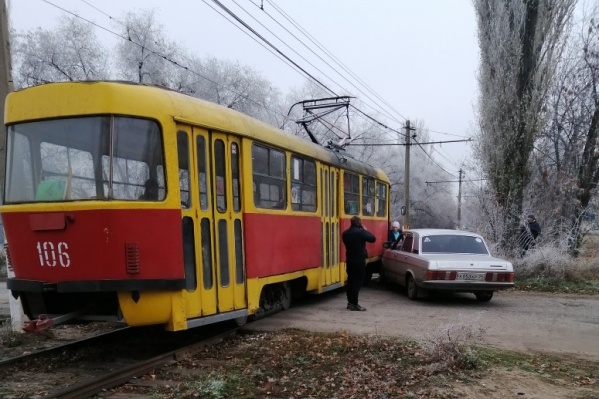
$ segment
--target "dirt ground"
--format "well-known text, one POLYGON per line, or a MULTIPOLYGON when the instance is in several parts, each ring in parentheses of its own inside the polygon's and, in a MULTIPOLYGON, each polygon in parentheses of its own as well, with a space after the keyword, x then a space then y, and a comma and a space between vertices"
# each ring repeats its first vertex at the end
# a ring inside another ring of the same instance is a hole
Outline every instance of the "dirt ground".
POLYGON ((353 312, 346 310, 345 291, 339 291, 315 297, 308 297, 300 303, 295 302, 291 309, 248 324, 247 328, 265 331, 284 328, 299 328, 317 331, 344 331, 391 336, 402 336, 417 339, 433 334, 449 326, 468 325, 484 331, 483 338, 485 344, 501 348, 522 351, 569 354, 599 361, 599 296, 564 295, 513 291, 497 292, 489 303, 478 303, 472 294, 441 295, 419 301, 410 301, 398 286, 383 287, 374 281, 370 287, 363 288, 360 294, 360 304, 367 308, 367 312, 353 312))
MULTIPOLYGON (((423 301, 410 301, 398 287, 384 287, 373 281, 372 286, 363 288, 360 295, 360 304, 369 310, 365 312, 353 312, 346 310, 346 298, 343 290, 297 300, 290 309, 247 324, 244 329, 255 331, 276 331, 288 328, 295 328, 319 332, 346 332, 360 334, 403 337, 420 341, 433 337, 448 328, 464 326, 480 331, 480 342, 484 345, 523 352, 528 354, 547 353, 559 355, 568 360, 584 359, 596 362, 599 368, 599 296, 586 296, 532 293, 512 291, 497 293, 490 303, 478 303, 472 294, 436 296, 423 301)), ((458 397, 471 399, 484 397, 492 399, 517 397, 528 398, 599 398, 599 384, 593 380, 575 385, 550 379, 541 366, 536 370, 524 370, 518 367, 495 370, 474 384, 456 380, 452 385, 452 392, 458 397)), ((17 348, 9 348, 0 343, 0 358, 25 352, 75 338, 86 329, 57 329, 55 334, 46 334, 37 341, 26 340, 17 348)))
MULTIPOLYGON (((478 303, 472 294, 460 294, 436 296, 423 301, 410 301, 399 287, 383 287, 374 282, 370 287, 363 288, 360 294, 360 304, 368 309, 364 312, 346 311, 346 300, 344 291, 331 293, 318 298, 309 298, 287 310, 248 324, 247 329, 258 331, 273 331, 283 328, 296 328, 322 332, 343 331, 388 336, 400 336, 418 340, 428 339, 449 328, 467 326, 481 331, 481 343, 488 346, 531 354, 544 353, 559 355, 568 360, 584 359, 596 362, 599 371, 599 296, 588 296, 536 293, 512 291, 495 293, 495 297, 488 303, 478 303)), ((462 398, 477 399, 484 397, 489 399, 517 397, 543 399, 583 398, 599 398, 599 387, 596 379, 583 386, 575 386, 569 383, 553 380, 541 369, 531 372, 517 368, 496 370, 473 385, 455 381, 452 391, 462 398)))

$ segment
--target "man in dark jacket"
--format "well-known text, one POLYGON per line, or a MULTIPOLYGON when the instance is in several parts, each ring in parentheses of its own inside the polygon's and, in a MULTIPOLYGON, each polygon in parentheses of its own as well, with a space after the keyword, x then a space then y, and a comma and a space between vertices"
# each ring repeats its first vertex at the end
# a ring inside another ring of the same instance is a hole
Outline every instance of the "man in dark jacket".
POLYGON ((357 216, 351 217, 351 224, 349 228, 343 232, 342 237, 343 242, 346 248, 346 269, 348 277, 347 284, 347 296, 348 302, 347 309, 354 311, 363 311, 367 310, 358 304, 358 298, 365 272, 367 255, 366 246, 366 242, 375 243, 376 237, 362 226, 361 219, 357 216))
POLYGON ((521 249, 520 255, 524 256, 528 250, 534 248, 536 245, 536 240, 541 232, 541 228, 534 215, 530 214, 527 218, 527 221, 521 226, 519 239, 518 239, 521 249))

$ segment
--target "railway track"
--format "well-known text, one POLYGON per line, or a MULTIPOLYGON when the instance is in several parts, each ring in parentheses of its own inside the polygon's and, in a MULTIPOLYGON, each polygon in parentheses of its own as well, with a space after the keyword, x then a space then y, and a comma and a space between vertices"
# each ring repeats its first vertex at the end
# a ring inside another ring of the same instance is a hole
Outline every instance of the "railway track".
POLYGON ((86 398, 124 383, 134 378, 183 359, 237 331, 230 324, 225 323, 204 328, 174 333, 152 328, 129 328, 75 342, 67 345, 4 361, 0 365, 0 397, 10 399, 33 397, 56 398, 86 398))

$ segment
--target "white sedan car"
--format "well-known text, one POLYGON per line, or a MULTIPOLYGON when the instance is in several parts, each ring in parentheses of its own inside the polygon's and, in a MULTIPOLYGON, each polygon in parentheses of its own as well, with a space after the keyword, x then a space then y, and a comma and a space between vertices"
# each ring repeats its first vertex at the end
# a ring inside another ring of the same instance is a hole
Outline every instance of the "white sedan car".
POLYGON ((396 249, 388 248, 384 253, 380 272, 381 280, 395 282, 406 286, 408 297, 413 300, 425 295, 428 290, 441 290, 474 293, 478 301, 484 302, 491 301, 494 291, 513 287, 514 272, 512 264, 508 261, 491 256, 486 244, 480 235, 466 231, 437 229, 414 229, 404 232, 404 239, 398 243, 396 249))

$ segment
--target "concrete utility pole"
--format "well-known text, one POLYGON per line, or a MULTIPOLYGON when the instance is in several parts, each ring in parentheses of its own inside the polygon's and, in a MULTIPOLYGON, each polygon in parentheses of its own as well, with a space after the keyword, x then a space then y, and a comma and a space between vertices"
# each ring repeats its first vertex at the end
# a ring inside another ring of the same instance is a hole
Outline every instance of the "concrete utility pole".
POLYGON ((406 122, 406 129, 405 150, 406 148, 405 157, 404 182, 404 198, 405 214, 403 218, 403 229, 409 229, 410 220, 409 205, 410 201, 409 200, 410 196, 409 192, 410 172, 410 159, 411 137, 411 133, 410 122, 408 119, 406 122))
MULTIPOLYGON (((0 42, 1 46, 0 55, 0 151, 0 204, 4 200, 4 181, 5 169, 6 147, 6 129, 4 123, 4 113, 6 96, 13 90, 9 36, 8 21, 8 15, 5 0, 0 0, 0 42)), ((11 317, 11 325, 14 332, 22 332, 23 321, 25 317, 23 311, 20 301, 13 298, 13 296, 9 294, 9 302, 11 317)), ((7 275, 9 278, 14 277, 14 272, 7 262, 7 275)))
POLYGON ((5 160, 6 131, 4 125, 4 112, 6 95, 13 90, 13 86, 11 72, 11 63, 9 39, 8 18, 6 4, 5 0, 0 0, 0 41, 2 48, 0 52, 0 123, 0 193, 3 199, 4 182, 5 160))
POLYGON ((460 169, 459 172, 459 179, 458 202, 458 211, 457 218, 458 224, 457 228, 460 229, 462 228, 461 217, 461 208, 462 188, 462 177, 464 173, 462 169, 460 169))
MULTIPOLYGON (((6 130, 4 124, 4 114, 6 97, 13 89, 9 38, 8 19, 8 15, 5 0, 0 0, 0 42, 1 46, 0 53, 0 206, 3 202, 4 196, 4 182, 5 168, 6 146, 6 130)), ((0 221, 0 228, 3 228, 3 226, 0 221)))

